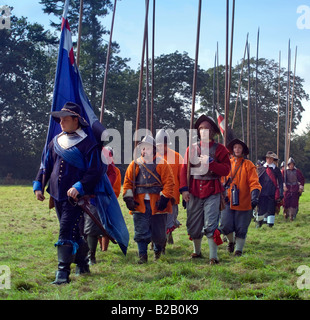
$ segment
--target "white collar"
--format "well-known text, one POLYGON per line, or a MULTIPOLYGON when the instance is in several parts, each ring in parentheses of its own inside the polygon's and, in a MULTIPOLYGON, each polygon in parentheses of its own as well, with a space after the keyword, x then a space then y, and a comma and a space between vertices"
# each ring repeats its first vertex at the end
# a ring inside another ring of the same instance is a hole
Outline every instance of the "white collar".
POLYGON ((270 167, 274 169, 276 168, 274 167, 276 167, 274 163, 268 165, 267 162, 262 166, 266 167, 270 167))
POLYGON ((87 137, 87 134, 80 128, 79 127, 76 131, 71 133, 61 132, 58 136, 57 140, 60 146, 64 149, 68 149, 71 147, 72 147, 80 142, 87 137))

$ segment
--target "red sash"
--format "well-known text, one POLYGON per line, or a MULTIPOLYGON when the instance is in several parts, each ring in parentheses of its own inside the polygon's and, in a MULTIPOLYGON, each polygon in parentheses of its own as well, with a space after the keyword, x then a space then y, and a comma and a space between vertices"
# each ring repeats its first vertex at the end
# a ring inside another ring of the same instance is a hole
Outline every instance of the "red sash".
POLYGON ((267 165, 266 172, 267 174, 275 186, 276 188, 275 196, 275 200, 278 200, 280 198, 279 187, 274 174, 272 171, 274 171, 268 166, 267 165))

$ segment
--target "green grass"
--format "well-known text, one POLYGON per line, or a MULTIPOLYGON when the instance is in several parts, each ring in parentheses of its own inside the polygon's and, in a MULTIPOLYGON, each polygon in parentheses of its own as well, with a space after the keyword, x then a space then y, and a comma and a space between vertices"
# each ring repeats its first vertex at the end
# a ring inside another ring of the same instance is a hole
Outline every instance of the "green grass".
POLYGON ((110 244, 108 252, 97 251, 97 264, 91 267, 91 275, 76 277, 72 266, 71 284, 60 286, 51 285, 57 265, 57 254, 54 245, 58 236, 58 221, 54 210, 49 210, 47 200, 43 203, 36 201, 30 186, 0 186, 0 265, 10 266, 11 274, 11 289, 0 289, 0 300, 152 300, 203 300, 207 299, 226 300, 236 299, 241 300, 276 300, 280 299, 291 300, 309 300, 310 290, 297 288, 297 269, 301 264, 310 267, 310 184, 307 184, 303 195, 300 199, 300 208, 296 221, 286 223, 281 212, 276 218, 275 226, 271 229, 265 225, 260 229, 256 229, 253 221, 250 225, 244 255, 237 258, 227 252, 225 243, 219 247, 220 264, 216 266, 209 265, 207 240, 203 239, 202 250, 204 258, 197 261, 190 260, 192 245, 188 238, 186 230, 186 212, 180 207, 179 219, 183 225, 174 232, 174 244, 167 246, 166 254, 158 262, 153 262, 152 252, 149 253, 149 262, 144 265, 137 265, 137 247, 133 239, 133 222, 122 200, 120 202, 130 234, 130 240, 127 257, 123 255, 117 245, 110 244))

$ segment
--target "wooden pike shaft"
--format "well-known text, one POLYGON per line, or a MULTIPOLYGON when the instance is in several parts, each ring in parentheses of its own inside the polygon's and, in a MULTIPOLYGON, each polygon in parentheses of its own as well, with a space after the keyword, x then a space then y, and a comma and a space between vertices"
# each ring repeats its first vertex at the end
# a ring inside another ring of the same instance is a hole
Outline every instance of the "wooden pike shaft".
POLYGON ((295 50, 295 54, 294 71, 293 77, 292 92, 291 100, 290 113, 289 131, 288 138, 288 156, 289 158, 290 150, 290 145, 291 137, 292 125, 293 113, 294 95, 295 77, 296 70, 297 52, 297 46, 296 46, 295 50))
POLYGON ((259 43, 259 30, 258 28, 257 39, 257 47, 256 64, 256 68, 255 91, 255 107, 254 127, 254 132, 255 138, 254 136, 255 146, 255 163, 256 163, 258 159, 257 156, 257 138, 258 140, 257 131, 257 112, 258 94, 258 61, 259 43))
POLYGON ((199 46, 200 30, 201 10, 201 0, 199 0, 198 15, 197 28, 196 45, 195 62, 193 79, 192 98, 192 102, 191 117, 190 122, 189 143, 189 150, 187 160, 187 184, 189 188, 190 182, 190 157, 191 153, 192 135, 192 130, 194 126, 194 120, 195 104, 196 92, 197 76, 198 62, 199 46))
POLYGON ((110 53, 111 51, 112 39, 114 24, 115 15, 116 7, 117 0, 115 0, 114 3, 113 13, 112 18, 110 35, 108 49, 107 53, 105 70, 104 79, 102 96, 101 107, 100 121, 102 124, 103 120, 104 108, 105 103, 106 89, 107 78, 109 67, 110 53))
POLYGON ((155 92, 154 85, 154 77, 155 50, 155 7, 156 5, 155 0, 153 0, 153 16, 152 35, 152 56, 151 75, 151 109, 150 126, 150 130, 154 136, 154 126, 153 122, 154 108, 154 90, 155 92))
POLYGON ((279 51, 279 63, 278 86, 278 109, 277 126, 277 155, 279 155, 279 146, 280 128, 280 84, 281 66, 281 51, 279 51))
POLYGON ((228 123, 227 119, 228 113, 228 100, 227 102, 228 94, 228 43, 229 23, 229 0, 226 0, 226 45, 225 64, 225 104, 224 108, 225 120, 224 141, 224 144, 226 147, 227 143, 227 133, 228 123))
POLYGON ((138 143, 137 138, 139 126, 140 118, 141 104, 142 94, 143 78, 144 60, 145 50, 146 40, 147 34, 148 18, 149 0, 146 0, 146 10, 145 15, 144 32, 142 48, 141 62, 140 67, 139 87, 138 92, 138 101, 137 106, 136 123, 135 140, 134 149, 134 153, 133 174, 133 194, 135 194, 135 182, 136 176, 135 178, 136 165, 137 153, 136 155, 137 143, 138 143))
POLYGON ((288 120, 290 93, 290 62, 291 58, 290 53, 290 41, 289 39, 288 48, 288 67, 287 86, 287 96, 286 107, 286 111, 285 130, 285 154, 284 158, 285 164, 287 164, 288 158, 288 120))
POLYGON ((248 35, 247 33, 247 37, 245 46, 243 59, 240 74, 238 87, 236 100, 235 105, 233 117, 232 124, 231 128, 233 129, 235 120, 236 112, 238 103, 239 93, 240 95, 241 83, 243 74, 243 70, 244 66, 246 52, 247 50, 248 39, 248 35))
POLYGON ((225 145, 226 147, 228 142, 227 139, 227 134, 229 119, 229 110, 230 98, 231 78, 232 63, 233 47, 234 24, 235 8, 235 0, 233 0, 232 13, 231 33, 230 52, 229 72, 227 90, 227 95, 226 104, 227 102, 225 113, 225 141, 225 145))
POLYGON ((77 56, 76 61, 77 67, 79 67, 80 55, 80 46, 81 40, 82 26, 83 8, 83 0, 80 0, 79 20, 78 33, 77 50, 77 56))

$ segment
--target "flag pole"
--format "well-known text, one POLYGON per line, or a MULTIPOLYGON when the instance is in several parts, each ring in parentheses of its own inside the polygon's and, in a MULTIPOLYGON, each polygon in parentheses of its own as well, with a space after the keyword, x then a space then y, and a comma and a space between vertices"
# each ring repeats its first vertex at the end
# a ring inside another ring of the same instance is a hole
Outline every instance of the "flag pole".
POLYGON ((117 0, 115 0, 114 3, 112 19, 111 26, 109 42, 106 60, 105 70, 103 88, 101 105, 100 122, 103 123, 104 106, 105 104, 106 89, 107 77, 109 69, 109 62, 111 49, 112 43, 112 39, 114 24, 115 15, 116 7, 117 0))
POLYGON ((80 46, 81 40, 82 26, 83 8, 83 0, 80 0, 79 20, 78 33, 77 50, 76 62, 78 68, 79 67, 80 55, 80 46))
POLYGON ((193 79, 192 98, 192 102, 191 115, 190 122, 189 143, 189 150, 187 158, 187 184, 189 188, 190 182, 190 160, 192 140, 192 132, 194 125, 195 100, 196 96, 197 71, 198 67, 199 42, 200 34, 200 30, 201 10, 201 5, 202 1, 200 0, 199 0, 198 11, 197 27, 196 42, 195 62, 194 69, 193 79))

